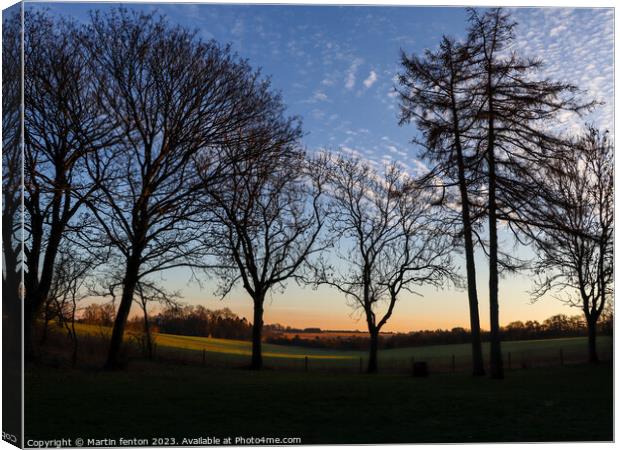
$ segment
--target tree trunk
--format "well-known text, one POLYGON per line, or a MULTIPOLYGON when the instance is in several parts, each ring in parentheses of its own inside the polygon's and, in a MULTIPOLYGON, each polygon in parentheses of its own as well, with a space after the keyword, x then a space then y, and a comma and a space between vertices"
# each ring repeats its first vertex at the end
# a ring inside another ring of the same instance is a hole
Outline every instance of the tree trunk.
MULTIPOLYGON (((457 158, 459 188, 462 206, 461 211, 463 227, 464 244, 466 259, 466 265, 471 337, 472 347, 472 374, 475 376, 481 376, 485 375, 482 348, 476 278, 473 237, 466 173, 465 160, 462 147, 460 123, 457 104, 453 88, 451 91, 451 104, 453 128, 457 158)), ((454 77, 454 68, 451 61, 452 77, 454 77)))
POLYGON ((369 360, 367 369, 367 373, 371 374, 373 373, 377 373, 378 369, 378 330, 370 330, 370 339, 369 360))
MULTIPOLYGON (((483 376, 485 373, 483 360, 477 290, 474 250, 471 220, 465 172, 465 165, 460 142, 457 142, 457 151, 459 178, 459 184, 462 207, 462 215, 467 278, 468 295, 472 346, 472 374, 475 376, 483 376)), ((457 139, 460 139, 457 133, 457 139)))
MULTIPOLYGON (((472 284, 470 280, 475 279, 475 267, 470 266, 468 261, 467 265, 468 295, 469 304, 472 353, 472 376, 484 376, 485 374, 480 327, 480 323, 477 292, 475 281, 472 284)), ((473 263, 473 244, 470 251, 472 256, 466 255, 466 260, 472 259, 472 265, 473 263)), ((467 249, 465 253, 469 253, 467 249)))
POLYGON ((153 352, 151 334, 147 311, 145 306, 144 311, 144 328, 145 336, 146 354, 148 359, 151 360, 153 359, 153 352))
POLYGON ((43 327, 41 335, 39 342, 39 346, 44 346, 47 341, 49 326, 51 315, 49 302, 46 302, 44 312, 43 327))
POLYGON ((597 331, 597 320, 590 318, 587 319, 588 333, 588 347, 589 363, 595 364, 599 362, 596 345, 597 331))
MULTIPOLYGON (((489 241, 489 293, 490 315, 490 338, 491 342, 490 365, 491 377, 495 379, 504 379, 501 350, 499 325, 498 278, 498 251, 496 189, 496 181, 494 148, 494 130, 493 120, 491 118, 489 128, 489 145, 487 157, 488 158, 489 180, 489 241)), ((493 115, 492 107, 489 115, 493 115)))
MULTIPOLYGON (((52 282, 56 257, 64 229, 64 225, 57 223, 52 225, 41 267, 38 259, 35 257, 26 261, 28 272, 25 276, 24 317, 24 356, 26 360, 31 360, 36 356, 35 341, 36 322, 42 307, 48 298, 52 282)), ((39 237, 35 242, 39 242, 43 239, 39 237)), ((41 252, 36 252, 37 255, 41 252)))
POLYGON ((15 271, 10 272, 7 265, 5 275, 2 282, 2 311, 3 315, 2 322, 2 337, 3 359, 4 361, 8 360, 21 362, 22 355, 21 350, 21 342, 23 330, 22 303, 20 296, 18 275, 15 271))
POLYGON ((254 370, 259 370, 263 368, 262 349, 262 337, 263 315, 263 306, 264 296, 257 296, 254 300, 254 318, 252 332, 252 358, 250 368, 254 370))
POLYGON ((27 297, 24 301, 24 357, 26 361, 32 361, 36 356, 35 340, 36 322, 36 318, 38 315, 40 306, 42 302, 35 299, 36 292, 33 296, 27 297), (29 297, 30 301, 27 300, 29 297))
POLYGON ((123 341, 124 331, 129 314, 133 301, 134 292, 138 281, 139 265, 139 258, 135 256, 129 260, 126 269, 121 300, 114 324, 108 354, 107 360, 104 367, 109 370, 114 370, 120 368, 121 364, 120 357, 121 349, 123 341))

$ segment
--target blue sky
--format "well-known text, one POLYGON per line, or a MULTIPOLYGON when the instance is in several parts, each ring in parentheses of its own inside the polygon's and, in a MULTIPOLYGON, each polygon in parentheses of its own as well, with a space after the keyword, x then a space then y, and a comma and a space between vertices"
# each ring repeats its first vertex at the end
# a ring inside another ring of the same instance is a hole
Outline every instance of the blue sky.
MULTIPOLYGON (((281 91, 289 113, 302 116, 306 135, 303 142, 311 150, 327 148, 361 156, 379 165, 395 159, 413 172, 422 167, 415 147, 409 143, 416 130, 412 126, 398 127, 398 103, 393 91, 400 50, 417 53, 436 46, 443 33, 462 38, 466 27, 466 10, 454 7, 295 6, 176 4, 134 4, 129 7, 158 11, 174 22, 196 29, 200 37, 232 44, 234 50, 272 78, 274 88, 281 91)), ((542 58, 546 62, 545 74, 556 79, 571 81, 589 92, 591 97, 608 102, 587 118, 563 117, 568 126, 576 127, 585 120, 593 121, 603 128, 613 126, 613 9, 521 8, 512 11, 518 23, 516 47, 526 55, 542 58)), ((266 321, 329 328, 363 328, 364 324, 351 317, 344 300, 336 292, 324 289, 313 291, 292 286, 287 295, 276 294, 266 312, 266 321)), ((395 318, 387 329, 404 330, 434 326, 448 327, 467 324, 466 293, 427 291, 423 299, 413 298, 404 299, 395 318)), ((579 310, 567 309, 552 298, 530 306, 526 290, 531 286, 527 277, 512 277, 502 281, 502 324, 511 319, 543 319, 557 311, 578 314, 579 310)), ((241 289, 233 291, 231 298, 222 303, 211 295, 212 287, 187 286, 187 275, 180 272, 163 275, 169 283, 183 289, 186 301, 214 307, 228 306, 249 318, 250 302, 241 289)), ((118 4, 28 3, 29 8, 47 7, 51 12, 85 20, 89 10, 112 8, 118 4)), ((481 316, 487 317, 485 259, 479 258, 480 276, 481 316)))

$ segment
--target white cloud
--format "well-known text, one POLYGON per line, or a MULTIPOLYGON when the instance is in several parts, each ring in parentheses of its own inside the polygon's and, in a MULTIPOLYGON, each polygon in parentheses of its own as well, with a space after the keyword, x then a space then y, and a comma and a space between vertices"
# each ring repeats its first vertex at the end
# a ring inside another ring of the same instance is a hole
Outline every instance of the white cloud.
POLYGON ((237 19, 232 29, 231 30, 231 34, 236 37, 240 37, 244 33, 245 29, 244 23, 242 19, 237 19))
POLYGON ((391 152, 397 154, 402 157, 406 157, 407 155, 407 153, 403 151, 398 149, 396 146, 392 145, 386 145, 387 149, 391 152))
POLYGON ((356 77, 355 76, 355 72, 351 71, 349 71, 346 78, 345 83, 345 87, 350 90, 351 89, 355 86, 356 77))
POLYGON ((550 33, 549 31, 549 36, 553 37, 559 34, 563 31, 567 29, 566 25, 562 24, 551 29, 550 33))
POLYGON ((345 145, 341 145, 340 147, 340 151, 351 156, 355 157, 360 158, 363 156, 361 152, 357 150, 345 145))
POLYGON ((321 90, 316 90, 310 98, 302 101, 301 103, 313 104, 316 103, 325 102, 329 102, 330 100, 327 94, 321 90))
POLYGON ((364 86, 368 89, 369 88, 376 82, 378 78, 376 72, 373 70, 371 70, 368 76, 363 82, 364 86))
POLYGON ((328 99, 328 97, 324 92, 320 91, 316 91, 314 94, 314 98, 318 101, 327 101, 328 99))
POLYGON ((326 115, 325 111, 324 111, 320 109, 316 108, 312 110, 311 113, 314 119, 319 120, 320 120, 324 119, 326 115))
MULTIPOLYGON (((578 96, 581 101, 613 99, 614 93, 613 54, 613 9, 599 9, 550 8, 543 10, 520 9, 514 12, 518 24, 516 50, 524 56, 538 57, 545 61, 540 73, 536 74, 536 78, 547 77, 556 81, 562 81, 575 84, 583 92, 578 96)), ((598 128, 613 129, 613 101, 600 105, 591 112, 581 117, 575 114, 559 114, 560 123, 556 131, 566 132, 581 126, 585 123, 594 123, 598 128)))
POLYGON ((356 81, 356 74, 357 70, 363 61, 361 58, 355 58, 351 64, 347 72, 345 79, 345 88, 349 90, 353 89, 355 85, 356 81))

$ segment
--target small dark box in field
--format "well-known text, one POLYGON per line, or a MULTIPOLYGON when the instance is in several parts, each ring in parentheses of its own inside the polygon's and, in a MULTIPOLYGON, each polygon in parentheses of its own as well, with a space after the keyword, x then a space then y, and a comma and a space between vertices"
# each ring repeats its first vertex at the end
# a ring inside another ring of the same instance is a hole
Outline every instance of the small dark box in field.
POLYGON ((428 377, 429 372, 428 370, 428 366, 427 362, 422 361, 420 362, 415 362, 413 365, 413 376, 416 377, 428 377))

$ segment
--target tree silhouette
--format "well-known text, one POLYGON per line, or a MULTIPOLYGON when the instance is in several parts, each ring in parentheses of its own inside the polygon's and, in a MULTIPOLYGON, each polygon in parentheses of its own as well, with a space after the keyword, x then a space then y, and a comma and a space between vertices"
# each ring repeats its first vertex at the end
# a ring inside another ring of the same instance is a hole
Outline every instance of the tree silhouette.
POLYGON ((426 178, 439 178, 442 187, 450 191, 458 187, 458 196, 448 193, 441 202, 446 210, 453 210, 455 203, 459 206, 454 223, 457 235, 462 237, 465 253, 471 334, 473 375, 479 376, 485 373, 482 352, 476 276, 473 229, 476 224, 476 213, 470 204, 470 197, 477 188, 471 169, 480 163, 474 142, 469 135, 480 105, 480 99, 470 97, 469 84, 473 70, 469 46, 444 36, 437 52, 427 50, 422 57, 401 53, 401 65, 404 72, 399 75, 400 125, 414 121, 423 138, 412 141, 423 149, 422 157, 435 165, 426 178))
POLYGON ((327 155, 325 159, 329 175, 328 189, 331 199, 330 232, 339 238, 339 258, 348 270, 344 272, 324 265, 317 271, 316 282, 334 287, 346 295, 351 307, 363 311, 370 336, 370 347, 367 371, 372 374, 378 370, 377 354, 379 333, 392 315, 400 294, 404 291, 413 292, 413 287, 427 284, 439 286, 447 279, 453 279, 451 258, 449 252, 452 247, 451 237, 444 230, 441 217, 432 207, 434 193, 423 187, 394 165, 385 168, 385 173, 380 175, 367 164, 357 159, 349 159, 342 156, 334 157, 327 155), (388 306, 382 315, 378 309, 383 302, 388 306))
POLYGON ((154 353, 154 341, 152 333, 152 327, 148 312, 149 303, 158 303, 164 307, 169 308, 178 308, 179 304, 178 299, 181 295, 177 292, 169 292, 157 284, 152 282, 141 281, 136 286, 137 296, 136 300, 142 310, 143 318, 143 326, 144 338, 142 344, 148 359, 153 359, 154 353))
POLYGON ((597 324, 613 295, 613 219, 614 211, 613 162, 614 146, 607 132, 602 133, 590 125, 584 135, 558 151, 558 157, 553 158, 531 175, 530 197, 537 200, 530 205, 519 210, 522 228, 533 241, 537 252, 537 259, 534 270, 538 277, 536 288, 532 293, 535 300, 550 292, 555 292, 556 297, 568 304, 580 308, 585 316, 588 330, 589 360, 594 363, 598 361, 596 346, 597 324))
MULTIPOLYGON (((3 20, 2 76, 3 80, 2 87, 2 125, 3 199, 2 222, 3 260, 3 305, 5 309, 18 308, 19 302, 19 296, 18 292, 20 280, 19 258, 21 242, 21 237, 18 233, 21 229, 21 170, 22 160, 20 147, 21 125, 21 60, 20 15, 15 13, 3 20)), ((8 314, 11 318, 15 319, 15 314, 8 314)), ((12 320, 17 323, 21 320, 12 320)))
POLYGON ((201 212, 196 194, 206 181, 216 183, 226 178, 224 167, 220 164, 219 151, 241 127, 264 115, 273 104, 268 82, 261 80, 259 74, 233 55, 228 47, 221 47, 213 41, 204 42, 182 27, 171 27, 163 18, 150 14, 131 13, 122 8, 105 14, 94 14, 82 37, 98 79, 98 102, 119 125, 115 131, 120 140, 119 144, 89 160, 89 173, 104 180, 89 206, 99 223, 99 245, 113 247, 118 262, 111 262, 124 267, 123 290, 112 334, 106 367, 117 368, 125 326, 138 282, 153 273, 175 267, 202 265, 203 249, 197 240, 203 233, 193 219, 201 212), (201 173, 198 178, 196 166, 199 161, 201 173))
POLYGON ((24 69, 24 113, 25 145, 24 152, 25 260, 24 337, 26 358, 34 355, 33 329, 41 308, 48 298, 53 278, 55 265, 63 237, 70 230, 75 231, 83 225, 82 208, 86 200, 98 187, 98 181, 87 176, 84 164, 86 157, 113 143, 114 137, 111 132, 116 124, 99 109, 95 100, 95 87, 92 82, 94 76, 87 64, 87 58, 74 25, 63 20, 53 20, 42 12, 28 12, 25 16, 24 57, 27 62, 24 69))
POLYGON ((483 193, 488 221, 489 293, 491 339, 490 368, 492 378, 503 378, 503 370, 500 339, 498 290, 500 269, 517 270, 522 264, 506 252, 500 253, 498 238, 498 223, 504 211, 514 211, 517 207, 509 201, 510 193, 521 185, 519 177, 525 164, 537 159, 543 161, 545 156, 558 141, 549 126, 560 111, 579 112, 590 107, 593 103, 580 103, 576 97, 577 88, 570 84, 534 78, 542 65, 542 61, 523 58, 510 49, 514 41, 516 24, 505 11, 497 8, 481 14, 470 8, 468 43, 470 49, 473 72, 470 82, 470 98, 482 98, 482 107, 479 111, 472 135, 484 163, 477 167, 477 176, 484 180, 486 187, 483 193))
POLYGON ((99 263, 98 257, 82 251, 78 246, 65 239, 59 248, 52 281, 49 291, 46 306, 53 312, 50 317, 46 317, 45 332, 47 332, 48 320, 52 319, 66 331, 72 345, 71 361, 74 366, 77 362, 79 343, 79 337, 75 325, 79 308, 79 303, 89 297, 91 293, 87 285, 89 277, 99 263))
MULTIPOLYGON (((165 308, 176 309, 180 307, 179 299, 182 295, 177 291, 168 291, 166 288, 156 281, 143 277, 136 284, 134 295, 134 303, 140 307, 142 315, 141 324, 142 331, 132 334, 148 359, 153 359, 154 353, 154 342, 151 330, 151 321, 149 317, 148 310, 149 306, 154 303, 158 303, 165 308)), ((111 298, 109 305, 112 305, 112 313, 115 313, 114 307, 117 303, 117 299, 121 296, 124 290, 123 277, 125 272, 120 268, 107 266, 99 275, 94 283, 92 283, 89 294, 94 297, 104 298, 111 298)), ((98 321, 95 317, 94 321, 98 321)))
POLYGON ((21 246, 21 194, 22 177, 21 168, 23 161, 20 148, 21 130, 21 46, 20 30, 21 22, 19 13, 11 13, 3 21, 2 52, 2 151, 2 231, 3 271, 2 276, 3 317, 7 316, 8 322, 4 321, 5 342, 17 342, 20 338, 19 325, 21 321, 19 285, 21 276, 20 260, 21 246))
POLYGON ((227 178, 217 185, 205 181, 206 205, 209 217, 205 230, 204 243, 215 260, 210 269, 221 279, 219 292, 224 298, 238 282, 252 298, 254 310, 251 369, 262 369, 263 363, 261 347, 264 305, 267 294, 291 280, 301 280, 301 274, 307 266, 308 258, 325 247, 319 238, 324 223, 325 211, 322 204, 323 191, 321 166, 308 161, 299 146, 301 130, 295 120, 282 117, 283 106, 278 105, 271 114, 240 131, 241 138, 234 139, 222 148, 224 157, 229 161, 227 178))
POLYGON ((21 101, 23 60, 21 56, 22 39, 21 32, 21 15, 24 4, 18 4, 3 10, 2 43, 2 332, 3 430, 18 437, 14 445, 21 445, 21 419, 23 410, 20 385, 23 379, 21 341, 23 333, 22 298, 21 279, 23 268, 23 256, 21 252, 23 234, 22 230, 23 210, 21 205, 22 197, 22 169, 23 161, 21 145, 22 131, 21 101))

